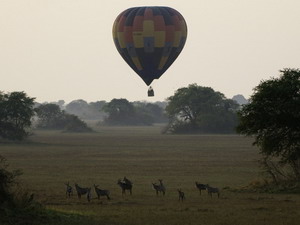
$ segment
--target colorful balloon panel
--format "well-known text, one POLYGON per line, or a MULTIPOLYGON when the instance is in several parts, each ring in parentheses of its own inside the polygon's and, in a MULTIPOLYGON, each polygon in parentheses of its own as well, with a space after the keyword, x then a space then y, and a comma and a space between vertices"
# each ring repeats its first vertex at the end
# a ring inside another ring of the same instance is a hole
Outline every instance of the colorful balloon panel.
POLYGON ((134 7, 123 11, 116 19, 113 26, 113 37, 115 45, 120 54, 127 63, 143 80, 149 86, 153 80, 159 78, 171 65, 176 59, 181 52, 185 44, 187 36, 187 25, 182 15, 177 11, 169 7, 134 7))

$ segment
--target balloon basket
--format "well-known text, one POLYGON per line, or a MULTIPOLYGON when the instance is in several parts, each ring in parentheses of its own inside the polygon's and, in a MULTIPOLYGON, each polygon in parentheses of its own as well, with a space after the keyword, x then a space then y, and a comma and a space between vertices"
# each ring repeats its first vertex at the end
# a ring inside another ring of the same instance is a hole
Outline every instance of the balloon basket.
POLYGON ((151 86, 148 90, 148 97, 153 97, 154 95, 154 91, 151 86))

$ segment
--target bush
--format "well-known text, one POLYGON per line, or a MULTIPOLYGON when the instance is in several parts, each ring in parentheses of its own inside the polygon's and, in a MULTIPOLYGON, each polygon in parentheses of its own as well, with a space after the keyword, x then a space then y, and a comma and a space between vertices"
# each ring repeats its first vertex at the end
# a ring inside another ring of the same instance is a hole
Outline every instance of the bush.
POLYGON ((21 218, 23 221, 24 217, 28 218, 33 219, 36 213, 42 209, 41 205, 34 201, 34 195, 26 192, 19 188, 17 183, 16 178, 22 174, 20 170, 9 171, 7 170, 8 166, 4 157, 0 156, 0 222, 10 224, 21 224, 17 221, 21 218), (30 217, 32 214, 32 218, 30 217))
POLYGON ((38 118, 38 122, 37 126, 38 128, 47 129, 60 129, 69 132, 91 132, 92 130, 93 129, 89 128, 85 122, 79 119, 79 117, 75 115, 69 114, 59 108, 59 106, 54 104, 43 104, 45 105, 41 105, 36 109, 38 118))
POLYGON ((45 209, 43 206, 34 199, 34 195, 29 193, 21 188, 20 187, 16 179, 22 174, 20 170, 8 171, 8 165, 5 158, 0 155, 0 225, 41 225, 39 224, 47 225, 55 225, 62 224, 66 225, 93 224, 97 224, 90 219, 80 215, 68 213, 63 213, 45 209))
POLYGON ((87 125, 84 121, 80 120, 77 116, 68 114, 66 114, 65 117, 65 124, 64 131, 69 132, 92 132, 93 130, 87 126, 87 125))

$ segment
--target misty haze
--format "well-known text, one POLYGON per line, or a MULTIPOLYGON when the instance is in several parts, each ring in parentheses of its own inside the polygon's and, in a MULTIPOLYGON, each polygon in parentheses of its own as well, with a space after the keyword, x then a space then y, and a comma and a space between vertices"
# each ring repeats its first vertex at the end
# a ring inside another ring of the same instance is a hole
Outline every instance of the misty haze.
POLYGON ((175 225, 191 224, 228 225, 298 225, 300 221, 300 41, 300 0, 214 0, 210 1, 154 0, 0 0, 0 224, 7 225, 175 225))

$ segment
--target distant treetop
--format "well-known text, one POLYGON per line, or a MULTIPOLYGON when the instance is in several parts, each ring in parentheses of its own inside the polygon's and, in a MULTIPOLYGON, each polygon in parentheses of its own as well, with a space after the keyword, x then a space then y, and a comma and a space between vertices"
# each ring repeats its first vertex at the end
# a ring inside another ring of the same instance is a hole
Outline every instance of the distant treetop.
POLYGON ((239 105, 243 105, 248 104, 249 101, 243 96, 243 95, 239 94, 234 96, 233 95, 232 100, 236 101, 239 105))

